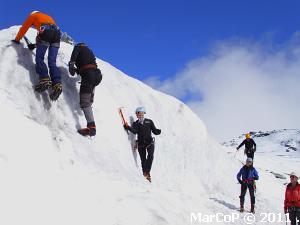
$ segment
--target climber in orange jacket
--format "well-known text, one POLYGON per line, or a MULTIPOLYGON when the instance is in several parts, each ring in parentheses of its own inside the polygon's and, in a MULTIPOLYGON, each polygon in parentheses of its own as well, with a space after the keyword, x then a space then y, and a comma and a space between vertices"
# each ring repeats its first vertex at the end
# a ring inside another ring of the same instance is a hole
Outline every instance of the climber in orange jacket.
POLYGON ((42 92, 52 87, 52 92, 49 97, 53 100, 56 100, 62 92, 61 75, 59 70, 56 64, 56 59, 58 54, 58 50, 60 46, 61 33, 53 18, 47 14, 37 11, 33 11, 28 17, 20 29, 13 42, 19 44, 21 39, 22 39, 30 27, 33 26, 37 29, 38 33, 36 40, 36 45, 32 44, 27 46, 32 50, 36 47, 36 71, 39 75, 39 83, 35 87, 36 92, 42 92), (48 61, 49 73, 47 66, 44 61, 44 59, 47 49, 48 51, 48 61))

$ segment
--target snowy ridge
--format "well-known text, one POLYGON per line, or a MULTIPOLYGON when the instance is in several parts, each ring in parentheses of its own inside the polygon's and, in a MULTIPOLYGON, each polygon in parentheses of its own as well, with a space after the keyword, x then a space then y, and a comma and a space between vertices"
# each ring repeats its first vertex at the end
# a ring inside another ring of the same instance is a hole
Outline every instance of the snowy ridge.
MULTIPOLYGON (((299 164, 300 160, 299 149, 299 130, 295 129, 283 129, 279 130, 250 132, 252 137, 258 146, 254 158, 254 165, 262 175, 259 183, 262 189, 265 189, 256 195, 266 198, 266 202, 275 206, 282 214, 285 188, 290 181, 289 174, 293 171, 299 172, 299 164)), ((228 147, 228 153, 235 156, 238 160, 242 160, 246 157, 243 154, 243 147, 240 151, 236 152, 235 148, 245 139, 245 135, 242 135, 222 144, 228 147)), ((285 224, 285 222, 283 221, 277 224, 285 224)))
MULTIPOLYGON (((252 137, 255 141, 257 145, 257 162, 261 165, 264 170, 268 171, 273 174, 276 178, 281 179, 282 183, 285 184, 289 181, 289 176, 288 174, 292 171, 297 171, 299 166, 300 158, 300 130, 296 129, 281 129, 279 130, 250 132, 252 137)), ((244 140, 244 135, 242 135, 228 142, 223 143, 224 146, 236 147, 244 140)))
MULTIPOLYGON (((128 76, 102 60, 96 59, 103 74, 103 82, 96 88, 94 108, 97 130, 97 136, 91 140, 80 136, 76 132, 77 128, 86 124, 78 105, 79 77, 71 78, 68 74, 67 66, 72 50, 71 44, 62 43, 57 62, 62 73, 63 93, 57 102, 50 102, 46 93, 42 94, 33 93, 33 85, 38 81, 34 68, 34 54, 22 44, 18 46, 11 43, 19 27, 13 27, 0 31, 0 101, 2 106, 0 112, 1 135, 0 166, 0 175, 2 182, 0 196, 1 224, 34 224, 52 225, 81 224, 129 225, 190 224, 190 212, 214 213, 218 212, 229 213, 238 206, 239 187, 236 183, 235 174, 242 165, 227 152, 226 148, 218 144, 209 135, 202 121, 187 107, 175 98, 154 90, 141 82, 128 76), (152 118, 157 127, 162 129, 162 134, 156 137, 156 147, 152 171, 153 183, 149 184, 141 175, 139 156, 131 150, 130 140, 124 131, 118 113, 118 108, 122 106, 128 122, 133 115, 135 108, 143 104, 147 111, 146 117, 152 118)), ((280 189, 273 188, 275 192, 285 187, 265 171, 261 176, 267 184, 260 187, 258 206, 263 210, 281 211, 282 195, 273 199, 272 192, 268 192, 269 184, 280 189)), ((26 36, 33 41, 35 37, 35 30, 30 30, 26 36)), ((244 224, 242 220, 234 224, 244 224)))
MULTIPOLYGON (((268 145, 272 142, 272 143, 282 147, 283 152, 298 152, 299 155, 300 149, 300 140, 299 133, 300 135, 300 130, 296 129, 283 129, 279 130, 275 130, 263 132, 264 131, 254 132, 250 132, 250 133, 252 137, 260 142, 270 142, 265 144, 268 145)), ((245 135, 241 135, 236 139, 232 139, 231 141, 222 143, 225 146, 234 146, 234 147, 238 146, 239 142, 243 140, 245 135)))

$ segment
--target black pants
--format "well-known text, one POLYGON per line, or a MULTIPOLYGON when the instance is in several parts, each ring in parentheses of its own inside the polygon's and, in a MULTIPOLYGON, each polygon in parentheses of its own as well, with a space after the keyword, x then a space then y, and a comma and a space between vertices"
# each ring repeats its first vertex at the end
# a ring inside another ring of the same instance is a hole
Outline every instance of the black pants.
POLYGON ((241 183, 241 187, 240 204, 242 206, 244 206, 245 196, 247 191, 247 187, 249 189, 250 197, 251 205, 255 205, 255 199, 254 190, 254 186, 253 184, 243 183, 242 185, 241 183))
POLYGON ((91 69, 93 70, 89 70, 81 74, 80 73, 81 77, 80 96, 80 107, 82 108, 91 107, 94 100, 94 90, 97 85, 99 85, 102 79, 102 75, 100 70, 98 69, 91 69))
POLYGON ((152 167, 152 163, 154 158, 154 143, 149 144, 151 145, 145 146, 140 146, 138 147, 138 151, 140 156, 142 169, 144 173, 145 172, 150 173, 151 167, 152 167))
POLYGON ((247 158, 252 158, 253 161, 254 157, 254 151, 252 150, 245 150, 245 152, 247 156, 247 158))
POLYGON ((295 210, 289 209, 289 218, 291 222, 291 225, 300 225, 300 222, 297 223, 297 220, 300 221, 300 208, 298 208, 295 210))
POLYGON ((102 79, 102 75, 100 70, 98 69, 90 69, 92 70, 88 70, 80 74, 81 75, 81 79, 80 94, 83 93, 89 93, 89 94, 93 93, 94 88, 98 85, 99 85, 102 79))
POLYGON ((94 99, 94 90, 96 86, 100 83, 102 79, 102 75, 100 70, 98 69, 92 69, 84 72, 80 74, 82 79, 81 78, 80 95, 80 106, 82 109, 84 113, 87 123, 88 127, 90 123, 94 123, 95 122, 93 113, 92 106, 94 99))

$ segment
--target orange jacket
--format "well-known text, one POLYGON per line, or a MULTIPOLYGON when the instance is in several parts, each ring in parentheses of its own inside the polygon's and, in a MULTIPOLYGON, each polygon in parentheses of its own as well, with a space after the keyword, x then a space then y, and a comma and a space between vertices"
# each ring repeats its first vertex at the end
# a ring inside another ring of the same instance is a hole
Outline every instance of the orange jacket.
POLYGON ((291 182, 289 185, 288 183, 285 194, 284 208, 286 209, 291 206, 300 207, 300 185, 298 182, 295 188, 292 187, 291 182))
POLYGON ((20 40, 25 34, 29 28, 29 27, 33 26, 39 31, 42 24, 56 24, 53 18, 50 16, 41 12, 37 12, 28 16, 26 20, 23 24, 15 38, 16 41, 20 41, 20 40))

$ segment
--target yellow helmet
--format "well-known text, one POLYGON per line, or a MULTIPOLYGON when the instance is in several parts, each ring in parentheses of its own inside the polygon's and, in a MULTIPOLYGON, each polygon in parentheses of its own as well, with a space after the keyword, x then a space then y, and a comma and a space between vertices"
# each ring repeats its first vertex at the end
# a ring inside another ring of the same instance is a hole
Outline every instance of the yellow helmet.
POLYGON ((250 133, 248 133, 245 135, 247 140, 248 139, 251 137, 250 133))

